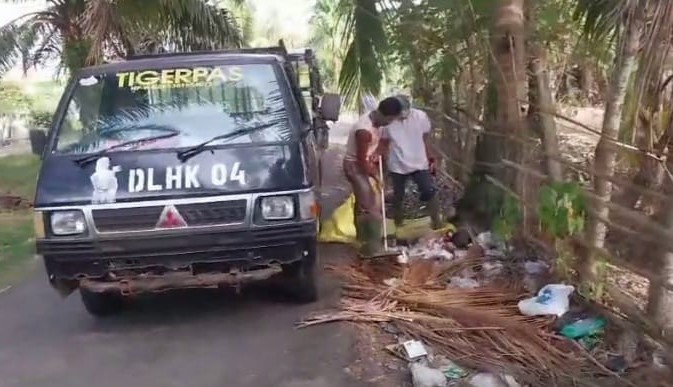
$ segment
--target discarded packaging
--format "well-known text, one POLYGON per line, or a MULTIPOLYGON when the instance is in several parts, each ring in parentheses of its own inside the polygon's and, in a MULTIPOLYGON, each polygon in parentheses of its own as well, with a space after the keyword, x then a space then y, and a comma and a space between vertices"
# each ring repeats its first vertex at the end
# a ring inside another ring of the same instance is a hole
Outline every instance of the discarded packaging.
POLYGON ((384 284, 391 287, 396 287, 400 286, 403 282, 401 279, 397 278, 388 278, 383 281, 384 284))
POLYGON ((471 278, 466 278, 455 276, 450 278, 450 283, 449 285, 456 288, 465 289, 471 289, 478 288, 480 285, 477 281, 471 278))
POLYGON ((433 362, 437 369, 443 372, 446 378, 452 380, 465 378, 469 374, 468 371, 459 366, 452 361, 442 356, 436 356, 433 362))
POLYGON ((563 327, 560 332, 564 336, 572 339, 576 339, 601 333, 607 322, 603 317, 589 317, 591 318, 582 319, 571 323, 563 327))
POLYGON ((425 347, 422 342, 415 340, 410 340, 402 343, 402 345, 405 351, 406 355, 409 360, 414 360, 424 356, 429 355, 425 347))
POLYGON ((412 380, 414 387, 447 387, 447 381, 444 373, 440 370, 429 367, 419 363, 413 363, 410 365, 410 369, 412 376, 412 380))
POLYGON ((524 264, 524 268, 527 273, 532 275, 541 274, 548 272, 549 268, 549 266, 545 263, 541 261, 526 261, 524 264))
POLYGON ((559 317, 566 313, 569 308, 569 297, 574 291, 574 287, 569 285, 557 284, 551 284, 545 286, 538 292, 537 296, 520 301, 518 305, 520 312, 526 316, 545 315, 555 315, 559 317))
POLYGON ((501 274, 504 269, 504 265, 500 262, 496 261, 494 262, 484 262, 482 265, 482 270, 484 273, 486 277, 492 277, 501 274))
POLYGON ((508 375, 504 375, 500 376, 489 373, 480 373, 475 375, 469 379, 469 384, 474 387, 521 387, 512 376, 508 375))

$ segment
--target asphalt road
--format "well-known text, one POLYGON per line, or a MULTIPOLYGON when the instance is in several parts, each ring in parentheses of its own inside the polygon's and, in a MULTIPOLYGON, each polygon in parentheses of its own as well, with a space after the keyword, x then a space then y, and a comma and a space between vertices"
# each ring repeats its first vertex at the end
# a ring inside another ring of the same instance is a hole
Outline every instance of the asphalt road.
MULTIPOLYGON (((297 330, 293 325, 310 311, 324 309, 338 301, 339 287, 335 280, 323 275, 321 283, 322 297, 318 303, 300 306, 289 304, 276 297, 273 286, 265 285, 246 290, 240 295, 225 291, 195 290, 152 296, 137 301, 123 314, 110 319, 97 320, 89 316, 82 307, 77 293, 64 300, 49 288, 43 270, 38 270, 31 278, 0 295, 0 387, 108 387, 131 386, 154 387, 220 387, 224 386, 259 387, 331 387, 368 385, 352 377, 347 367, 357 359, 354 331, 344 325, 332 324, 297 330)), ((326 207, 333 207, 343 195, 338 168, 329 168, 324 181, 330 186, 326 191, 326 207)), ((323 263, 343 258, 343 252, 335 253, 334 247, 323 247, 319 256, 323 263)), ((336 142, 344 142, 343 128, 335 128, 336 142)))

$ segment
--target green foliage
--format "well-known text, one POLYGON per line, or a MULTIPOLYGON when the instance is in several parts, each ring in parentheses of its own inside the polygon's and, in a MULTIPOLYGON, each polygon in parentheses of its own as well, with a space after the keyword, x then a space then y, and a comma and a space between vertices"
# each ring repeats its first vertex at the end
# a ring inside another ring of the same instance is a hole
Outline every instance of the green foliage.
POLYGON ((503 199, 502 204, 497 217, 495 218, 493 226, 493 232, 500 238, 505 241, 509 240, 514 236, 515 232, 520 226, 523 219, 522 210, 518 199, 510 194, 506 194, 503 199))
POLYGON ((47 130, 51 125, 53 117, 53 113, 46 111, 37 111, 35 110, 30 112, 30 124, 31 128, 38 129, 43 129, 47 130))
POLYGON ((115 0, 108 1, 74 0, 49 2, 46 10, 28 14, 0 27, 0 76, 20 61, 25 69, 56 59, 70 71, 85 65, 101 63, 113 58, 124 57, 138 52, 149 51, 154 52, 168 49, 182 51, 237 47, 242 43, 241 31, 228 10, 220 8, 204 0, 115 0))
POLYGON ((9 83, 0 84, 0 115, 12 115, 26 113, 31 108, 32 104, 31 98, 17 85, 9 83))
POLYGON ((538 213, 542 228, 553 236, 562 239, 583 232, 585 225, 587 215, 585 197, 583 193, 582 188, 578 183, 570 182, 561 182, 544 186, 540 193, 538 213))

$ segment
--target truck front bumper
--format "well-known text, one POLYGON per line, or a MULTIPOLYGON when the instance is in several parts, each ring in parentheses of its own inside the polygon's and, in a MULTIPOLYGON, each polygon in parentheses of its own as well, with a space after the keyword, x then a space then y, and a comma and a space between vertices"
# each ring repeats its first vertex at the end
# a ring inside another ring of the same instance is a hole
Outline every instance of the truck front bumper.
POLYGON ((315 221, 305 222, 232 231, 187 229, 168 233, 136 235, 129 234, 101 237, 91 240, 69 240, 43 239, 36 241, 37 253, 43 257, 50 281, 70 281, 113 280, 117 278, 132 277, 149 273, 161 275, 169 272, 188 271, 194 275, 212 273, 226 273, 234 271, 250 271, 288 264, 298 261, 315 251, 317 229, 315 221))

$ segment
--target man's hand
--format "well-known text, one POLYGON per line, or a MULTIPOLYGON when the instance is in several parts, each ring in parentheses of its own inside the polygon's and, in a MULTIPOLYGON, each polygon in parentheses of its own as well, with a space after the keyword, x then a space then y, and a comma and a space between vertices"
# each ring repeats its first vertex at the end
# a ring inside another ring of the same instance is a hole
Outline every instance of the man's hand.
POLYGON ((430 157, 428 160, 429 170, 430 174, 435 175, 436 173, 436 162, 434 158, 430 157))

